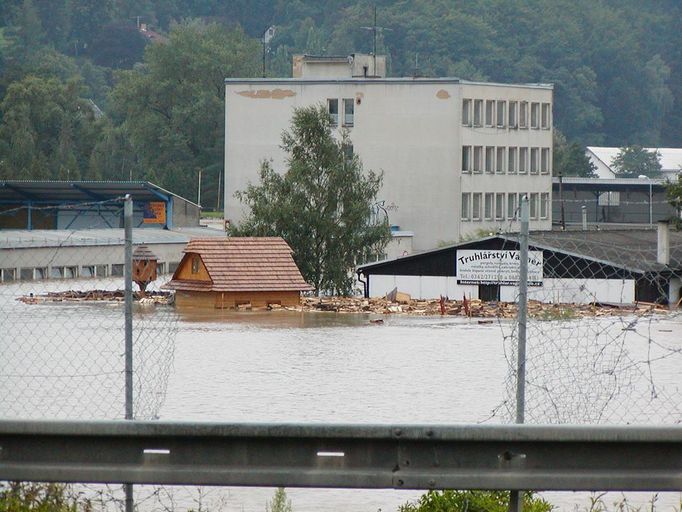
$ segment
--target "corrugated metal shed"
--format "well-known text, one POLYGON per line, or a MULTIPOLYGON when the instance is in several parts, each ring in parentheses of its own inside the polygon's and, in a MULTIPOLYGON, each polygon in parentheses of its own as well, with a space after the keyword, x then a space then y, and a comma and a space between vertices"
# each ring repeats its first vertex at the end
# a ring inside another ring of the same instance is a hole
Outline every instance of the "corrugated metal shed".
POLYGON ((210 238, 192 239, 184 250, 186 254, 178 269, 166 287, 184 291, 209 291, 226 292, 249 291, 308 291, 313 289, 303 278, 292 257, 292 250, 281 237, 230 237, 228 238, 210 238), (197 281, 177 279, 178 273, 188 258, 195 254, 199 255, 211 279, 210 284, 197 281))

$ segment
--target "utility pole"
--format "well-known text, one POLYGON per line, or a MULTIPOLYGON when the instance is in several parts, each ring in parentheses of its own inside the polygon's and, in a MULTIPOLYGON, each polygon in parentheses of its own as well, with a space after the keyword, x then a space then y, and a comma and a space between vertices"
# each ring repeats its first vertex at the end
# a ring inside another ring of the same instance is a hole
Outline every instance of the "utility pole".
MULTIPOLYGON (((519 237, 520 261, 518 311, 517 315, 518 329, 516 406, 516 424, 523 424, 525 420, 525 391, 526 369, 526 343, 527 309, 528 260, 529 246, 529 200, 526 194, 521 201, 521 228, 519 237)), ((522 512, 523 506, 523 491, 514 490, 510 492, 509 512, 522 512)))
POLYGON ((262 77, 266 79, 266 58, 267 48, 269 44, 273 38, 275 34, 276 30, 275 26, 268 26, 264 32, 261 39, 262 47, 262 77))
MULTIPOLYGON (((132 278, 132 248, 133 202, 131 197, 128 193, 124 199, 124 313, 125 351, 125 420, 134 420, 133 399, 133 356, 132 309, 133 305, 132 278)), ((127 482, 124 486, 125 496, 125 512, 133 512, 134 507, 133 492, 133 485, 127 482)))

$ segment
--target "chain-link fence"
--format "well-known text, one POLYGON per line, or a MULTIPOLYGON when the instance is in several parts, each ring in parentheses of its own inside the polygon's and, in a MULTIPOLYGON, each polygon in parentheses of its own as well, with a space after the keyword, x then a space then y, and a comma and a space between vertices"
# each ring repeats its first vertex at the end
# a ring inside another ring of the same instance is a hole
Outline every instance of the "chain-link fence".
MULTIPOLYGON (((64 224, 67 229, 7 229, 0 232, 0 403, 1 418, 6 419, 123 419, 126 415, 125 253, 124 202, 122 198, 77 205, 24 206, 0 210, 0 224, 6 227, 37 227, 64 224), (69 224, 79 225, 79 229, 68 229, 69 224)), ((172 295, 159 289, 178 257, 166 258, 167 250, 159 256, 141 246, 155 231, 139 229, 133 238, 132 252, 142 254, 138 260, 134 257, 132 278, 147 286, 144 294, 133 283, 132 332, 132 406, 134 419, 148 420, 156 418, 163 403, 173 360, 177 319, 171 303, 172 295)), ((85 490, 103 508, 121 508, 125 499, 119 486, 95 486, 85 490)))
MULTIPOLYGON (((529 233, 529 276, 525 371, 525 423, 620 424, 676 424, 682 422, 682 396, 675 376, 682 360, 681 314, 682 262, 682 234, 661 223, 657 229, 588 230, 536 232, 529 233)), ((505 379, 506 399, 502 408, 508 421, 514 421, 516 411, 518 328, 517 322, 501 322, 509 370, 505 379)), ((519 233, 501 233, 501 250, 518 251, 520 247, 519 233)), ((519 287, 507 291, 510 301, 519 301, 519 287)))

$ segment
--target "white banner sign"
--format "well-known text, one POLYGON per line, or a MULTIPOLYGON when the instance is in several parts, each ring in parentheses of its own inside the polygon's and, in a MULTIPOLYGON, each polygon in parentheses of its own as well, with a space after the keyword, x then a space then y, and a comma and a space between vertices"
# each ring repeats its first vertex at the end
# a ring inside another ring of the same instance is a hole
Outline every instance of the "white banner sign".
MULTIPOLYGON (((507 285, 518 285, 520 269, 520 251, 508 250, 457 250, 456 275, 458 284, 484 284, 507 285)), ((528 260, 528 286, 542 286, 543 268, 543 251, 529 251, 528 260)))

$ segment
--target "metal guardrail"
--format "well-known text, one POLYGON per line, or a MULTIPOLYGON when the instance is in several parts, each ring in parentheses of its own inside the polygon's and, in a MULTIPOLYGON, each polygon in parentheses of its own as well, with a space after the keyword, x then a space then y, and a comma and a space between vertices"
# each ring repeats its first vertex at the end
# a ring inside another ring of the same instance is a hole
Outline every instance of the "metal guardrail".
POLYGON ((397 425, 228 424, 157 422, 78 422, 0 421, 0 480, 199 485, 425 489, 578 490, 682 491, 682 427, 608 427, 512 425, 504 426, 459 425, 453 426, 397 425))

